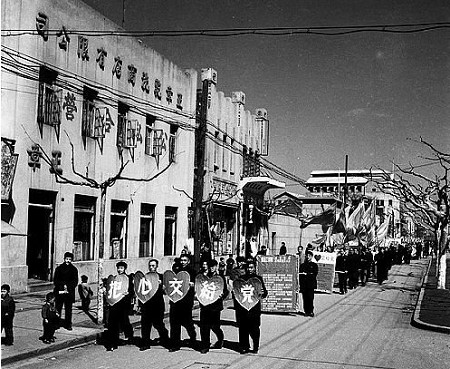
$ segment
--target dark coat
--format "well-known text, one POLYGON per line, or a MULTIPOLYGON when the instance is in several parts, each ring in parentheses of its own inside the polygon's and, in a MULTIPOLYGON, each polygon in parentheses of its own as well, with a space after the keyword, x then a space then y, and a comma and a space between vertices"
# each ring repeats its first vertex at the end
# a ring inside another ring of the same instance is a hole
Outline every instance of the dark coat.
POLYGON ((300 287, 300 291, 303 292, 309 290, 313 290, 317 288, 317 281, 318 267, 317 263, 311 261, 305 260, 304 264, 300 264, 299 273, 307 273, 305 274, 299 274, 300 287))
POLYGON ((347 259, 345 255, 338 255, 336 259, 336 263, 335 270, 338 271, 343 272, 347 271, 347 259))
POLYGON ((3 299, 1 301, 1 313, 2 319, 11 319, 11 321, 14 317, 15 311, 15 302, 13 298, 9 295, 8 295, 3 299))
POLYGON ((55 292, 56 298, 62 297, 59 291, 64 291, 64 286, 67 286, 68 295, 72 302, 76 301, 75 300, 75 290, 78 284, 78 269, 72 264, 68 264, 64 263, 55 268, 54 277, 55 292))

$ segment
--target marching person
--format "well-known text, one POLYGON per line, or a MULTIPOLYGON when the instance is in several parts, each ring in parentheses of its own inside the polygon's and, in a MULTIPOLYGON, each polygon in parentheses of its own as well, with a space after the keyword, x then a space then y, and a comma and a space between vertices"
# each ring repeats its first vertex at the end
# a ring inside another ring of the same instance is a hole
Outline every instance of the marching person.
POLYGON ((200 351, 203 355, 208 352, 210 348, 215 349, 219 349, 223 347, 224 334, 220 326, 220 316, 223 309, 223 300, 227 297, 229 292, 227 288, 225 278, 218 273, 218 264, 217 260, 213 259, 208 262, 209 270, 208 277, 220 276, 223 281, 223 290, 218 300, 211 304, 207 305, 202 305, 200 302, 200 331, 202 347, 201 347, 200 351), (210 347, 210 334, 211 330, 217 335, 217 342, 210 347))
POLYGON ((310 250, 306 250, 306 259, 304 263, 300 265, 299 271, 300 291, 302 293, 304 313, 307 316, 314 317, 314 291, 317 287, 317 283, 318 265, 312 261, 313 257, 313 252, 310 250))
POLYGON ((191 260, 189 254, 184 254, 180 256, 180 267, 178 272, 185 271, 190 275, 190 286, 189 290, 184 298, 177 302, 170 301, 169 315, 170 327, 170 347, 169 352, 174 352, 180 350, 181 344, 181 327, 184 326, 190 338, 191 346, 195 347, 196 339, 196 333, 192 317, 192 312, 194 301, 194 285, 195 275, 193 270, 190 265, 191 260))
POLYGON ((347 275, 346 256, 343 249, 342 249, 338 251, 338 254, 336 258, 336 263, 335 270, 338 275, 338 279, 340 294, 344 294, 348 292, 347 289, 347 275))
MULTIPOLYGON (((239 347, 241 355, 249 352, 258 353, 260 340, 261 310, 261 302, 259 301, 254 307, 249 310, 247 310, 238 303, 235 296, 233 296, 235 303, 236 321, 239 328, 239 347), (249 337, 251 337, 253 342, 253 350, 250 351, 250 346, 249 337)), ((262 277, 256 274, 256 264, 254 260, 249 260, 246 265, 246 273, 241 278, 247 282, 250 278, 255 278, 259 279, 262 285, 262 293, 261 298, 266 298, 268 293, 263 280, 262 277)))
POLYGON ((64 262, 57 267, 56 268, 54 274, 54 281, 55 289, 54 287, 56 309, 61 318, 62 306, 64 305, 65 312, 64 327, 68 330, 72 330, 72 307, 75 300, 75 290, 78 284, 78 270, 72 263, 74 257, 71 252, 66 252, 64 255, 64 262))
POLYGON ((159 263, 157 259, 151 259, 148 265, 150 273, 157 273, 159 280, 159 285, 157 291, 153 297, 142 305, 141 310, 141 329, 142 341, 140 351, 144 351, 150 349, 150 337, 152 324, 159 334, 159 341, 163 346, 167 345, 169 340, 168 331, 164 324, 164 319, 165 305, 163 296, 162 281, 162 276, 157 270, 159 263))
POLYGON ((134 290, 132 282, 128 275, 125 273, 127 268, 127 263, 123 261, 116 262, 117 275, 125 275, 128 280, 128 290, 124 293, 124 297, 113 305, 109 305, 108 310, 109 310, 108 321, 108 338, 107 351, 113 351, 118 348, 120 332, 121 330, 123 331, 127 342, 131 342, 133 339, 133 328, 130 322, 128 312, 129 314, 131 299, 134 294, 134 290))

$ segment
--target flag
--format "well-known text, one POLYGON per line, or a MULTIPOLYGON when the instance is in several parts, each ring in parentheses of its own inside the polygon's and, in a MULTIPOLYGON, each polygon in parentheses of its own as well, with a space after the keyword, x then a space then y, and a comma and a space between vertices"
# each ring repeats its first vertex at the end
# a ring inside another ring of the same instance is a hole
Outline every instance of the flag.
POLYGON ((346 231, 346 218, 344 210, 340 209, 336 209, 336 215, 335 220, 332 231, 333 234, 340 233, 345 233, 346 231))
POLYGON ((375 223, 375 200, 373 199, 367 210, 364 213, 364 214, 362 218, 362 222, 364 225, 366 230, 369 230, 375 223))
POLYGON ((376 233, 377 235, 377 239, 378 241, 382 241, 387 236, 390 220, 390 214, 385 221, 379 226, 376 233))
POLYGON ((308 217, 302 220, 301 223, 300 228, 305 228, 311 224, 320 224, 323 226, 330 226, 334 224, 336 214, 336 204, 334 204, 328 208, 320 214, 308 217))
POLYGON ((361 224, 362 219, 364 214, 364 205, 362 201, 361 201, 357 207, 350 215, 348 218, 347 223, 347 227, 349 228, 353 228, 355 231, 359 229, 361 224))

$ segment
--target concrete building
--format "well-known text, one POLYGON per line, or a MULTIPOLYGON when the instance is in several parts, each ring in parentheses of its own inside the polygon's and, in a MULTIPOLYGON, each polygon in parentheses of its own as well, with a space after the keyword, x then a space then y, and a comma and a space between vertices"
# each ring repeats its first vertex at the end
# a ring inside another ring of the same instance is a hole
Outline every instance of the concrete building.
MULTIPOLYGON (((193 193, 196 110, 197 74, 195 70, 183 70, 135 38, 117 36, 118 26, 79 0, 2 0, 2 29, 16 30, 2 36, 2 227, 1 260, 2 282, 11 284, 14 292, 25 291, 33 279, 50 280, 55 266, 61 262, 66 251, 73 251, 80 274, 85 274, 93 281, 97 280, 98 262, 103 260, 103 276, 113 273, 117 259, 127 260, 129 271, 146 270, 150 256, 162 260, 161 268, 165 269, 189 240, 188 217, 193 193)), ((239 178, 239 165, 228 158, 227 172, 231 181, 239 178)))

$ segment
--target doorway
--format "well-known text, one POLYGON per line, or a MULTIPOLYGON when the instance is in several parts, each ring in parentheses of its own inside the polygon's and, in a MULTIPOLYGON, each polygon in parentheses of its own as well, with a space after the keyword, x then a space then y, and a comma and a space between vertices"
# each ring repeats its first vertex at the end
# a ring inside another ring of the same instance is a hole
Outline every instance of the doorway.
POLYGON ((28 267, 28 278, 43 280, 50 280, 52 275, 53 253, 53 225, 54 203, 56 194, 44 191, 34 190, 30 190, 30 197, 28 209, 27 265, 28 267))

